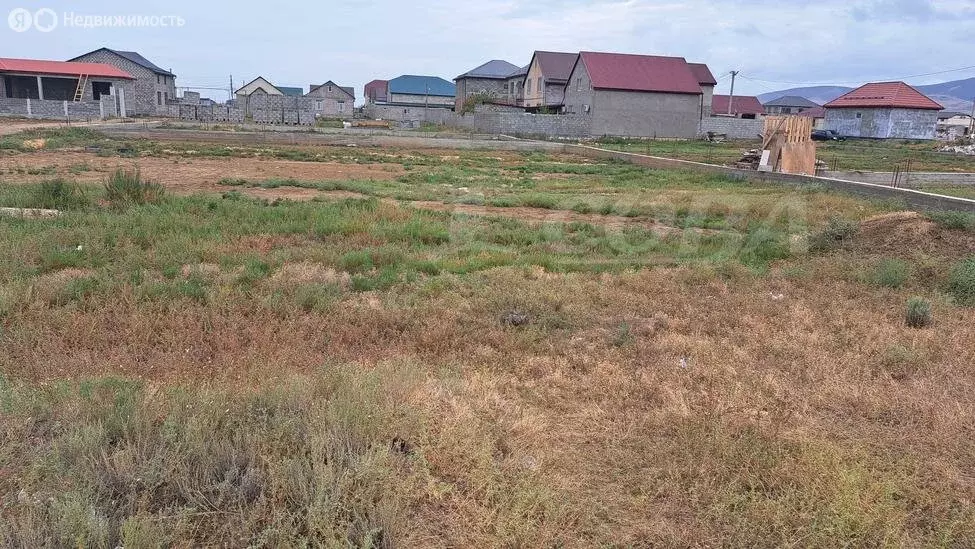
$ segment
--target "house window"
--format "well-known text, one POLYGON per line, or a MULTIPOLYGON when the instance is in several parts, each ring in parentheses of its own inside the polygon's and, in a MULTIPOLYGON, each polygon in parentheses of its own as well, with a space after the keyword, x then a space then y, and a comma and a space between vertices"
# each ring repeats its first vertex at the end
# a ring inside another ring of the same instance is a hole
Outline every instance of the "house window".
POLYGON ((161 106, 162 104, 162 92, 157 91, 157 105, 161 106))
POLYGON ((582 89, 581 77, 577 77, 576 82, 576 91, 581 93, 582 89))
POLYGON ((529 78, 529 80, 527 80, 526 89, 526 93, 531 94, 532 92, 532 82, 529 78))
POLYGON ((164 100, 167 104, 168 102, 168 92, 164 92, 164 100))
POLYGON ((510 91, 509 90, 509 84, 506 82, 503 87, 503 91, 506 92, 510 91))
POLYGON ((862 117, 862 113, 858 112, 856 114, 856 118, 859 119, 863 118, 862 117))
POLYGON ((343 101, 339 101, 338 104, 338 111, 340 112, 344 112, 344 108, 345 102, 343 101))
POLYGON ((316 100, 315 107, 317 109, 315 110, 320 112, 323 111, 323 101, 321 100, 316 100))
POLYGON ((161 84, 162 83, 161 79, 161 75, 157 75, 157 84, 161 84))
POLYGON ((540 94, 543 90, 543 80, 540 76, 537 80, 537 90, 540 94))
POLYGON ((332 92, 332 86, 331 85, 327 86, 327 92, 332 92))

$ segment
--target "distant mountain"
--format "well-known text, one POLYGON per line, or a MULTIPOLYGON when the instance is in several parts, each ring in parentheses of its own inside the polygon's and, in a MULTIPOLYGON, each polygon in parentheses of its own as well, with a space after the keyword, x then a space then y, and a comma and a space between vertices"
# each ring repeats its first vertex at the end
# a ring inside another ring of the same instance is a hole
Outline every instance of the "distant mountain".
POLYGON ((919 91, 933 98, 935 95, 951 97, 962 99, 969 103, 975 98, 975 78, 952 81, 939 84, 916 86, 919 91))
MULTIPOLYGON (((969 112, 972 107, 972 100, 975 96, 975 78, 970 78, 936 84, 915 86, 918 90, 944 106, 946 110, 953 111, 969 112)), ((853 89, 848 87, 838 86, 817 86, 811 87, 794 88, 762 94, 757 97, 763 104, 787 95, 796 95, 810 100, 822 105, 853 89)))

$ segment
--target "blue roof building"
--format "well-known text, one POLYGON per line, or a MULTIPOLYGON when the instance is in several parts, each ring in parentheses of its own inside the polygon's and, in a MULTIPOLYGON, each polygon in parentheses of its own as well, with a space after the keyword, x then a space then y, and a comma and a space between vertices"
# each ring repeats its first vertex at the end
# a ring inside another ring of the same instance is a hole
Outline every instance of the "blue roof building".
POLYGON ((455 85, 447 80, 434 76, 403 75, 388 81, 388 89, 390 94, 411 95, 419 95, 454 98, 455 92, 455 85))

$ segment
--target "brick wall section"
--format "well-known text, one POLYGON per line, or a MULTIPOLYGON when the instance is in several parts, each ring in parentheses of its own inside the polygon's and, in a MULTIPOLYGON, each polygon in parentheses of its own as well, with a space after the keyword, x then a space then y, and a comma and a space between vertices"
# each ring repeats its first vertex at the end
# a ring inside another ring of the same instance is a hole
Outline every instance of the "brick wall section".
POLYGON ((445 106, 454 107, 455 101, 454 96, 441 96, 417 94, 400 94, 392 94, 389 103, 398 104, 404 104, 413 105, 421 107, 425 105, 438 106, 445 106))
POLYGON ((116 67, 132 75, 136 80, 131 82, 125 94, 127 114, 146 115, 165 115, 168 111, 166 98, 171 99, 176 99, 175 80, 171 77, 157 76, 154 72, 111 52, 104 50, 99 50, 76 59, 80 62, 90 62, 105 63, 116 67), (160 106, 157 93, 162 94, 163 100, 160 106))
POLYGON ((876 108, 831 108, 826 110, 825 127, 846 136, 874 138, 935 139, 938 112, 933 110, 876 108))
POLYGON ((730 139, 757 139, 763 133, 764 127, 764 121, 756 119, 746 119, 727 117, 706 117, 701 122, 698 135, 706 135, 709 131, 718 134, 724 134, 730 139))
POLYGON ((484 94, 499 99, 506 99, 509 95, 505 88, 508 80, 500 79, 474 78, 463 78, 455 81, 456 85, 456 90, 454 110, 459 113, 462 109, 464 104, 468 97, 478 94, 484 94))
POLYGON ((115 117, 118 115, 114 96, 103 96, 99 101, 82 101, 78 102, 51 100, 0 98, 0 115, 21 116, 39 119, 80 121, 96 120, 115 117))

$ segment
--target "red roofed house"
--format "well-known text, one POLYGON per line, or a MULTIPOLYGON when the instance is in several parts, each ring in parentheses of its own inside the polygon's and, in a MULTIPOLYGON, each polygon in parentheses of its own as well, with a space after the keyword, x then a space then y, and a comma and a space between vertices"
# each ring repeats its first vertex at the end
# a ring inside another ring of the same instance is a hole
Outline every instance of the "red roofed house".
POLYGON ((565 95, 565 109, 567 113, 588 115, 591 120, 591 134, 598 135, 648 137, 652 136, 690 138, 696 135, 701 117, 703 91, 698 78, 684 58, 610 53, 581 52, 571 72, 565 95))
POLYGON ((737 118, 750 119, 755 119, 764 114, 764 108, 758 98, 753 96, 744 96, 714 95, 712 100, 711 109, 712 116, 732 116, 737 118))
POLYGON ((872 138, 935 139, 938 112, 944 108, 912 87, 902 82, 868 83, 824 105, 826 110, 825 123, 826 129, 835 131, 844 136, 872 138))
MULTIPOLYGON (((82 104, 101 100, 102 96, 123 96, 126 91, 131 95, 132 75, 111 65, 100 63, 68 62, 43 60, 0 58, 0 112, 17 115, 26 115, 50 118, 64 118, 69 110, 73 116, 80 112, 82 104), (64 101, 80 104, 75 109, 68 109, 64 101), (28 104, 27 98, 33 101, 29 108, 28 104)), ((87 112, 98 116, 100 108, 93 108, 87 112)))

